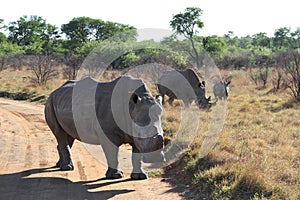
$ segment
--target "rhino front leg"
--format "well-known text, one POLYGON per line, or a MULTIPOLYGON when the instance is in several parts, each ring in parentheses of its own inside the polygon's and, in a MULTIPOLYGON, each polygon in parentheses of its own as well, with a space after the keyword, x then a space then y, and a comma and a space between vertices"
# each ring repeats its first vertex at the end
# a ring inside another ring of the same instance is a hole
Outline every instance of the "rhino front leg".
POLYGON ((141 180, 146 179, 148 178, 147 174, 142 168, 142 155, 143 154, 139 153, 132 152, 132 162, 133 170, 131 174, 131 179, 136 180, 141 180))
POLYGON ((107 179, 116 179, 121 178, 123 177, 123 173, 122 171, 118 169, 118 157, 119 147, 118 147, 107 140, 107 141, 102 143, 101 145, 105 154, 107 160, 108 170, 107 170, 105 175, 107 179))

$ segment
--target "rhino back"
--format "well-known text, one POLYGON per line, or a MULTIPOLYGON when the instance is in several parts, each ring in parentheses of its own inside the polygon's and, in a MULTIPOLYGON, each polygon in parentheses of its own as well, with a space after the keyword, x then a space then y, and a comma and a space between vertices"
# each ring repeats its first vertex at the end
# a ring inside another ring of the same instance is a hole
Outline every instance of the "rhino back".
POLYGON ((55 117, 58 124, 66 133, 74 138, 87 143, 94 144, 99 144, 98 134, 94 127, 96 118, 95 109, 95 95, 94 93, 98 83, 92 79, 88 78, 80 81, 76 81, 68 82, 63 85, 52 93, 49 98, 49 102, 53 108, 53 112, 52 117, 55 117))
MULTIPOLYGON (((103 137, 109 138, 111 142, 118 146, 124 143, 133 143, 133 140, 131 136, 125 133, 126 131, 120 129, 114 118, 112 111, 112 96, 116 85, 120 78, 117 79, 111 82, 98 82, 88 78, 80 81, 74 81, 68 82, 53 92, 50 96, 47 105, 53 107, 46 112, 46 118, 55 117, 58 125, 68 134, 81 141, 92 144, 100 144, 103 137)), ((117 104, 115 102, 114 106, 119 106, 116 113, 121 118, 127 118, 123 115, 126 111, 125 103, 128 105, 128 101, 124 102, 126 96, 127 95, 131 95, 133 91, 141 94, 149 92, 148 91, 144 84, 140 81, 126 77, 122 79, 120 91, 121 91, 120 98, 117 104)), ((126 124, 128 121, 124 121, 126 124)))
POLYGON ((193 89, 196 91, 199 86, 200 82, 198 77, 195 72, 191 69, 187 69, 183 71, 179 71, 188 81, 193 89))
POLYGON ((179 71, 174 70, 170 71, 166 71, 160 78, 158 82, 158 84, 159 84, 167 88, 168 93, 171 93, 168 91, 172 91, 172 93, 174 93, 177 98, 182 99, 193 99, 195 95, 194 90, 195 90, 191 82, 196 82, 193 80, 191 81, 189 77, 190 76, 189 72, 185 71, 179 71))

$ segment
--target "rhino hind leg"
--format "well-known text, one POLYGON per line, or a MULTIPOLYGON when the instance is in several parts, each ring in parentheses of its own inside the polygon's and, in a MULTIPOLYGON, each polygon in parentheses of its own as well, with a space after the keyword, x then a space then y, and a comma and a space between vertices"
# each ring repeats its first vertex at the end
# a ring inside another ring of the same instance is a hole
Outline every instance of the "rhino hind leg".
POLYGON ((57 148, 59 153, 59 158, 60 156, 58 163, 57 161, 56 167, 58 167, 63 171, 67 171, 74 170, 74 166, 72 161, 70 152, 70 148, 67 144, 67 146, 59 146, 58 144, 57 148))
POLYGON ((45 118, 48 125, 54 135, 56 139, 58 144, 57 148, 59 155, 59 160, 56 164, 56 167, 58 167, 62 170, 73 170, 74 168, 71 158, 70 148, 72 147, 74 140, 74 138, 66 133, 60 125, 57 119, 52 103, 52 98, 49 98, 45 108, 45 118))
POLYGON ((72 136, 68 135, 67 137, 67 141, 70 148, 71 149, 74 143, 74 139, 75 140, 72 136))
POLYGON ((72 161, 71 156, 70 150, 73 144, 74 140, 75 139, 65 133, 61 134, 62 135, 66 137, 57 137, 58 144, 57 148, 59 155, 59 160, 56 164, 56 167, 58 167, 63 171, 67 171, 74 170, 74 166, 72 161), (67 139, 62 139, 62 138, 66 138, 67 139))

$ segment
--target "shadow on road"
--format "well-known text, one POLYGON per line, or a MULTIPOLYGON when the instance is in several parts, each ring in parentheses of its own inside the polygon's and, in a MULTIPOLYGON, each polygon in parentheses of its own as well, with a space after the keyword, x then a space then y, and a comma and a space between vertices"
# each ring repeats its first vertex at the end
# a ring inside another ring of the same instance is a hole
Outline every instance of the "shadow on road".
POLYGON ((130 181, 130 179, 114 180, 108 180, 104 178, 99 179, 90 181, 85 181, 73 182, 66 178, 56 177, 28 177, 31 175, 48 172, 46 173, 58 171, 58 169, 52 168, 40 168, 23 171, 17 173, 5 174, 0 174, 0 199, 21 199, 25 200, 38 199, 57 199, 55 200, 65 199, 79 200, 86 199, 98 199, 102 200, 111 198, 118 195, 135 191, 133 190, 121 189, 119 190, 106 190, 100 191, 98 190, 94 192, 88 190, 98 189, 105 186, 112 184, 116 184, 122 182, 130 181))

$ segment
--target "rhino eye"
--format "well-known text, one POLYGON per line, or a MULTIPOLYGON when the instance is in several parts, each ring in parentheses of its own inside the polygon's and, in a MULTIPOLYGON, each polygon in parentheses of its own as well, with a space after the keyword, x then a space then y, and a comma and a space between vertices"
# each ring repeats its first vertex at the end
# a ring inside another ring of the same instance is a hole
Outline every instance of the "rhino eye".
POLYGON ((140 97, 135 93, 133 93, 130 100, 131 101, 135 104, 140 100, 140 97))

